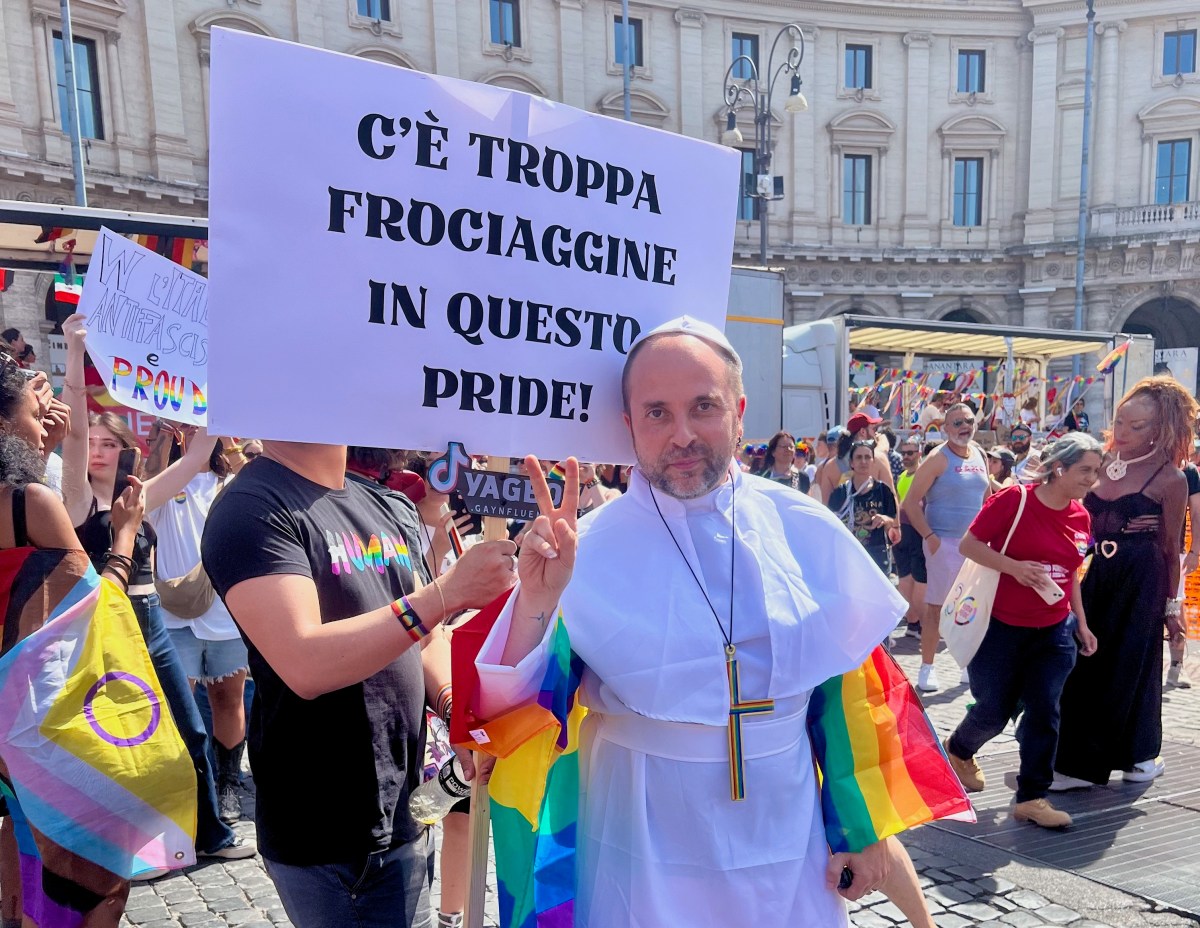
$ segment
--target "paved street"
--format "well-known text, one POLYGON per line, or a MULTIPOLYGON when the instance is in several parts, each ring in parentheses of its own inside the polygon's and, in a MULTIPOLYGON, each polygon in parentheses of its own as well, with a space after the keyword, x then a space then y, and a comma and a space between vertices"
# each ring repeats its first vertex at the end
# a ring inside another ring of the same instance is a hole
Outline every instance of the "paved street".
MULTIPOLYGON (((1200 787, 1187 760, 1200 755, 1200 690, 1170 690, 1164 702, 1165 740, 1174 753, 1168 752, 1168 773, 1157 785, 1175 782, 1167 797, 1121 784, 1119 780, 1090 798, 1071 797, 1076 823, 1070 832, 1050 834, 1030 825, 1013 828, 1003 807, 1010 801, 1005 791, 1015 768, 1015 741, 1009 732, 988 746, 979 756, 989 779, 989 791, 979 797, 979 826, 929 826, 904 836, 939 928, 987 925, 1008 928, 1063 926, 1070 928, 1170 928, 1200 925, 1200 907, 1172 907, 1153 900, 1181 891, 1184 853, 1196 853, 1196 842, 1189 838, 1183 851, 1172 851, 1139 882, 1140 894, 1114 888, 1126 870, 1133 881, 1135 866, 1095 870, 1092 880, 1075 872, 1087 857, 1089 871, 1129 849, 1128 859, 1149 861, 1173 834, 1200 828, 1200 787), (1092 823, 1111 820, 1114 801, 1122 813, 1097 850, 1081 844, 1078 863, 1073 856, 1075 844, 1099 830, 1092 823), (1147 835, 1145 823, 1168 804, 1176 814, 1163 833, 1147 835), (1067 858, 1058 866, 1044 862, 1055 857, 1056 842, 1067 858), (1137 843, 1149 840, 1148 851, 1137 843)), ((290 925, 258 859, 226 863, 210 863, 132 889, 125 925, 149 928, 260 928, 290 925)), ((949 656, 940 654, 937 666, 945 689, 928 697, 927 706, 940 734, 947 735, 963 716, 969 697, 949 656)), ((852 921, 856 928, 890 928, 907 923, 886 899, 877 893, 853 908, 852 921)), ((915 639, 896 638, 895 656, 914 679, 918 661, 915 639)), ((487 925, 496 925, 495 895, 489 893, 487 925)), ((1200 682, 1200 659, 1189 660, 1189 668, 1200 682)), ((247 822, 238 827, 252 833, 253 826, 247 822)), ((245 805, 252 810, 252 790, 245 805)))

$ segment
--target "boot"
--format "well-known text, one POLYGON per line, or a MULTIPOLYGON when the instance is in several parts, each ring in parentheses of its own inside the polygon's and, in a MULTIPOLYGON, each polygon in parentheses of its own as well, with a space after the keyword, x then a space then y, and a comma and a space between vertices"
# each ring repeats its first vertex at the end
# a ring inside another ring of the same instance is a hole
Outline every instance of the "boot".
POLYGON ((1069 827, 1072 823, 1071 816, 1067 813, 1055 808, 1044 797, 1014 804, 1013 817, 1018 821, 1030 821, 1044 828, 1057 829, 1069 827))
POLYGON ((217 762, 216 781, 218 800, 218 811, 221 821, 232 826, 241 819, 242 811, 239 789, 241 782, 241 765, 245 747, 245 739, 233 748, 225 748, 219 741, 213 740, 217 762))
POLYGON ((961 758, 952 753, 949 747, 948 737, 942 744, 952 768, 967 792, 982 792, 986 787, 986 779, 984 773, 975 758, 961 758))

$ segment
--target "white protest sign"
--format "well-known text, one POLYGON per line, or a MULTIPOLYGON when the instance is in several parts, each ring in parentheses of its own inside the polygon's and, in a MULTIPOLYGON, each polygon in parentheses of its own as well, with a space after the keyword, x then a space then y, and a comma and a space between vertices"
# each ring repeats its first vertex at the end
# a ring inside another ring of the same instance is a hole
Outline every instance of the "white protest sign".
POLYGON ((147 414, 199 426, 207 423, 208 288, 206 279, 102 227, 95 246, 78 309, 87 319, 87 350, 104 381, 108 393, 122 405, 147 414))
POLYGON ((1197 378, 1198 356, 1199 351, 1195 346, 1186 348, 1158 349, 1154 350, 1155 373, 1165 373, 1171 375, 1190 392, 1197 389, 1197 378))
POLYGON ((519 92, 431 75, 219 28, 212 35, 210 198, 213 430, 285 440, 433 449, 461 440, 472 453, 630 461, 633 454, 621 419, 620 370, 635 336, 684 313, 724 328, 741 157, 730 149, 584 112, 519 92))

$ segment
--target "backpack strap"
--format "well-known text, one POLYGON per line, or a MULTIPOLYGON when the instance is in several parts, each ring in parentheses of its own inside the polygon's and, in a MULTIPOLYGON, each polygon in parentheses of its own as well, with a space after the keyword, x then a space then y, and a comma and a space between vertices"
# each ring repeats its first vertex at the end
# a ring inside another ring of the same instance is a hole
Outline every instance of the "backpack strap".
POLYGON ((15 548, 30 546, 27 531, 25 485, 13 487, 11 498, 14 541, 15 548))

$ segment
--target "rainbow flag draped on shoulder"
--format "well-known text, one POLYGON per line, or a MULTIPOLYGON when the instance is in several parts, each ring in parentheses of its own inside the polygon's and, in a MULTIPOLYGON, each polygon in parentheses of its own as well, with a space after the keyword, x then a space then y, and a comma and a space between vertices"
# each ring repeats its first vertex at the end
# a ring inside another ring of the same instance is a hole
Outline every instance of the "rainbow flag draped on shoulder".
POLYGON ((857 852, 872 843, 924 823, 949 817, 975 821, 971 805, 946 757, 932 725, 905 675, 887 651, 880 645, 858 669, 824 682, 810 696, 808 724, 815 758, 821 777, 821 801, 827 841, 833 852, 857 852))
POLYGON ((501 925, 505 928, 570 928, 574 922, 576 832, 579 796, 578 734, 586 710, 576 700, 584 664, 571 649, 567 629, 560 612, 552 633, 551 658, 536 701, 487 722, 476 713, 478 680, 473 663, 507 598, 508 593, 453 632, 453 691, 470 696, 454 701, 451 741, 498 757, 489 786, 501 925))
POLYGON ((99 578, 80 551, 6 550, 0 560, 0 582, 8 581, 0 598, 5 653, 0 660, 0 788, 16 826, 25 918, 38 928, 65 928, 117 924, 132 875, 156 868, 179 869, 195 862, 196 782, 194 769, 168 709, 129 600, 112 582, 99 578))
MULTIPOLYGON (((451 741, 498 757, 490 785, 492 825, 502 928, 570 928, 574 918, 575 855, 579 792, 578 728, 586 712, 577 699, 584 663, 571 649, 566 623, 560 612, 554 629, 550 661, 536 701, 488 721, 479 712, 479 682, 474 662, 507 599, 506 594, 452 634, 454 702, 451 741)), ((827 840, 832 852, 853 851, 920 824, 950 816, 974 821, 974 813, 907 678, 883 648, 879 646, 860 668, 826 682, 812 693, 807 722, 821 779, 822 804, 827 840)))

